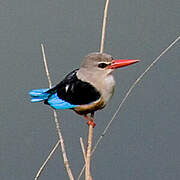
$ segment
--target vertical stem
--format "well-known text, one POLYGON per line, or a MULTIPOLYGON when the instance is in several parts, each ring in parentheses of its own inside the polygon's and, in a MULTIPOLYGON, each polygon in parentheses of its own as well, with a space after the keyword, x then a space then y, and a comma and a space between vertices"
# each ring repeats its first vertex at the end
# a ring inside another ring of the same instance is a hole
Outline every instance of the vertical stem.
POLYGON ((82 137, 80 137, 80 142, 82 151, 83 153, 85 163, 86 161, 86 153, 85 148, 82 137))
MULTIPOLYGON (((91 177, 90 169, 91 155, 92 147, 93 131, 93 126, 91 125, 89 125, 88 141, 87 148, 86 159, 86 163, 85 176, 85 180, 89 180, 93 179, 91 177)), ((94 121, 94 113, 91 113, 91 121, 94 121)))
MULTIPOLYGON (((58 134, 61 147, 62 154, 64 162, 64 164, 66 168, 66 170, 68 174, 70 180, 74 180, 74 178, 71 171, 68 161, 66 153, 65 144, 64 146, 64 141, 61 131, 60 126, 59 124, 56 110, 53 109, 54 118, 56 125, 56 127, 58 134)), ((52 82, 50 76, 50 74, 48 68, 45 52, 43 44, 41 44, 42 51, 44 64, 46 73, 48 80, 49 84, 49 88, 53 87, 52 86, 52 82)), ((44 167, 42 168, 40 168, 39 172, 38 170, 39 176, 42 171, 44 167)), ((53 154, 52 152, 51 156, 53 154)), ((57 146, 56 147, 57 149, 57 146)))
POLYGON ((106 26, 107 22, 106 24, 108 12, 109 0, 106 0, 106 2, 104 10, 104 15, 102 29, 101 43, 100 48, 100 53, 103 53, 104 49, 105 34, 106 30, 106 26))
POLYGON ((50 89, 52 86, 52 82, 50 76, 49 69, 48 71, 48 66, 45 53, 44 46, 42 43, 41 46, 43 58, 44 65, 46 74, 48 79, 49 87, 50 89))

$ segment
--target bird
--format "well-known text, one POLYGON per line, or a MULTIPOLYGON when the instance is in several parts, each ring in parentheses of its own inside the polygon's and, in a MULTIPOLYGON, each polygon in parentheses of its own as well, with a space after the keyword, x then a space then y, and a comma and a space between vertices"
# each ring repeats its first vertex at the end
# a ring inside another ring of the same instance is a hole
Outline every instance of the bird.
POLYGON ((62 110, 69 109, 74 110, 78 114, 83 116, 87 120, 87 124, 95 127, 94 121, 92 121, 92 117, 94 117, 94 113, 98 110, 103 109, 107 104, 111 98, 114 92, 115 84, 113 73, 115 69, 130 65, 140 61, 137 59, 114 59, 111 54, 97 52, 93 52, 85 56, 79 68, 74 70, 65 76, 65 77, 60 83, 55 86, 51 88, 39 89, 30 90, 29 94, 31 97, 31 103, 40 102, 44 102, 44 104, 48 105, 54 109, 58 110, 62 110), (90 117, 88 116, 90 113, 90 117))

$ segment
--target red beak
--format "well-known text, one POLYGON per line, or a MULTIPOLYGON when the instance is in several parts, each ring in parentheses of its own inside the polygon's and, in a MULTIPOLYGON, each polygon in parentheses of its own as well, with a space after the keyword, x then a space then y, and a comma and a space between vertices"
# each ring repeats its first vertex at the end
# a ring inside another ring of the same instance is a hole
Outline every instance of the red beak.
POLYGON ((133 64, 139 62, 139 60, 129 59, 118 59, 116 60, 112 60, 112 63, 107 67, 110 69, 114 69, 119 68, 133 64))

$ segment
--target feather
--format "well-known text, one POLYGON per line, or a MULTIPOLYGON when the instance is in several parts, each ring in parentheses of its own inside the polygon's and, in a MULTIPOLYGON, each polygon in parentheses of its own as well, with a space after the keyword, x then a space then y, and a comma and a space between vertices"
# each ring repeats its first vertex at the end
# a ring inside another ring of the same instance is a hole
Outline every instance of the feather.
POLYGON ((48 98, 47 103, 48 104, 55 109, 70 109, 78 106, 79 105, 74 105, 67 102, 61 99, 57 96, 57 93, 56 93, 52 95, 48 98))
POLYGON ((31 99, 32 97, 31 102, 35 103, 33 102, 40 102, 46 100, 50 94, 49 93, 45 93, 50 89, 34 89, 36 90, 31 90, 29 93, 29 94, 31 97, 31 99))

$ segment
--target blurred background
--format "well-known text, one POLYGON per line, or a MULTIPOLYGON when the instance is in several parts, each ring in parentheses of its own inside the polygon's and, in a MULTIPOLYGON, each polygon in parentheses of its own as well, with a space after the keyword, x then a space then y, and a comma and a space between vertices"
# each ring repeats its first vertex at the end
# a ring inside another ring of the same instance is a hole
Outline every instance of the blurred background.
MULTIPOLYGON (((105 0, 30 0, 8 0, 4 1, 0 0, 0 7, 0 101, 0 180, 26 180, 33 179, 49 152, 56 143, 58 138, 52 112, 48 107, 42 104, 31 104, 27 91, 37 88, 46 88, 48 84, 43 65, 40 43, 44 43, 51 77, 54 85, 60 81, 70 71, 78 67, 83 57, 90 52, 99 51, 101 33, 101 29, 105 0)), ((180 131, 180 41, 174 45, 146 75, 133 91, 114 120, 106 135, 97 149, 92 159, 92 173, 93 179, 113 180, 117 179, 130 180, 175 180, 180 179, 180 145, 179 141, 180 131)), ((180 0, 153 0, 149 1, 139 0, 111 0, 110 4, 105 45, 105 52, 111 54, 116 58, 139 58, 141 62, 129 67, 117 70, 115 76, 117 84, 114 96, 111 101, 105 109, 96 113, 96 126, 94 130, 94 142, 97 140, 114 113, 129 87, 153 60, 174 40, 180 35, 180 0)), ((76 178, 84 162, 79 141, 80 136, 86 141, 88 129, 84 119, 71 111, 58 111, 59 118, 71 168, 76 178)), ((45 180, 68 179, 59 148, 49 162, 39 179, 45 180)))

